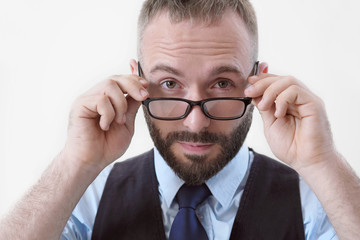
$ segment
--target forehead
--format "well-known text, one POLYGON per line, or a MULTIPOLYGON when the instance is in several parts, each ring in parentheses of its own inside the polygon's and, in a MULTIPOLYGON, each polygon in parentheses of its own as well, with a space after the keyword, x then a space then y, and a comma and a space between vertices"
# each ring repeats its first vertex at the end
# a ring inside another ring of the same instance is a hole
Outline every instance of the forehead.
POLYGON ((196 21, 185 20, 178 23, 172 23, 169 18, 168 12, 162 12, 151 21, 147 26, 143 34, 141 50, 144 62, 144 66, 154 65, 165 61, 169 64, 176 65, 186 64, 190 65, 197 64, 223 63, 227 64, 232 63, 241 65, 240 68, 246 68, 250 67, 249 61, 251 57, 251 40, 243 20, 234 12, 228 10, 219 21, 213 24, 209 25, 196 21))

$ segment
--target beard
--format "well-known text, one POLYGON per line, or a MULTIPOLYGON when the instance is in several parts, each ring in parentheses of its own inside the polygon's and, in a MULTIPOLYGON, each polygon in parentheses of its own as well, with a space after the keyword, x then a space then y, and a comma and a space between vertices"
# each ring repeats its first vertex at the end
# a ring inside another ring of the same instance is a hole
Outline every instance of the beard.
POLYGON ((199 133, 195 133, 186 131, 171 132, 164 138, 162 138, 160 129, 156 127, 145 108, 143 109, 145 118, 149 129, 150 135, 156 147, 163 158, 176 174, 189 185, 201 185, 207 180, 214 176, 226 166, 235 156, 239 151, 244 142, 250 128, 252 121, 252 114, 254 106, 250 105, 246 113, 237 127, 235 127, 229 135, 221 133, 212 133, 207 131, 203 131, 199 133), (190 163, 185 163, 171 150, 171 146, 177 141, 194 142, 209 144, 216 144, 220 149, 219 153, 211 159, 206 155, 196 155, 184 154, 184 157, 188 159, 190 163))

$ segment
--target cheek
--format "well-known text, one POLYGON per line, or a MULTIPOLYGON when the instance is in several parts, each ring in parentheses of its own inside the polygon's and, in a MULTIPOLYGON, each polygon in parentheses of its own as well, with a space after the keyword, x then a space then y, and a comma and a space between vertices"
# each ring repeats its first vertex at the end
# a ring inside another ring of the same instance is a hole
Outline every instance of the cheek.
POLYGON ((181 131, 183 130, 182 120, 174 121, 166 121, 154 119, 152 119, 152 122, 155 127, 160 131, 161 138, 165 139, 168 134, 172 132, 181 131))
POLYGON ((211 124, 208 130, 208 131, 217 133, 221 133, 226 135, 229 136, 238 125, 239 127, 240 121, 239 119, 235 120, 223 121, 216 120, 212 120, 211 124))

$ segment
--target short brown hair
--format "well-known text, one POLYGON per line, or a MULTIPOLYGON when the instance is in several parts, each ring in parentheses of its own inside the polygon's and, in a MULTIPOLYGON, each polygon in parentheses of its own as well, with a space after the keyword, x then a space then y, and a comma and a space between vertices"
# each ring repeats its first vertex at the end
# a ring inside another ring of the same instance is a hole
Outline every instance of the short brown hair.
POLYGON ((144 31, 149 22, 159 13, 165 10, 169 12, 170 21, 174 23, 184 21, 182 20, 201 21, 207 24, 211 24, 216 22, 224 15, 225 11, 230 9, 237 13, 243 20, 246 26, 252 41, 253 55, 253 61, 256 61, 258 53, 258 31, 256 15, 253 7, 249 0, 145 0, 140 13, 138 21, 138 56, 140 60, 142 56, 141 51, 141 44, 144 31))

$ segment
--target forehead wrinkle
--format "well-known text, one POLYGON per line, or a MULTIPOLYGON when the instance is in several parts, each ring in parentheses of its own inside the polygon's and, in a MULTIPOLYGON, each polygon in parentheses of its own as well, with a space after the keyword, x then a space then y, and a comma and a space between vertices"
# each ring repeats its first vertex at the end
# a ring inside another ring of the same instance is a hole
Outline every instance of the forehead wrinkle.
POLYGON ((158 41, 154 41, 154 45, 153 48, 161 49, 162 51, 183 53, 211 55, 219 55, 229 53, 235 53, 233 52, 240 49, 236 49, 239 45, 244 47, 241 47, 241 52, 245 51, 245 44, 233 41, 229 42, 221 41, 212 41, 206 40, 208 41, 196 40, 188 40, 168 41, 163 38, 158 41))
POLYGON ((164 49, 173 50, 184 48, 196 49, 197 48, 209 48, 222 49, 226 49, 235 48, 237 42, 231 41, 219 41, 207 39, 205 42, 205 40, 189 39, 180 39, 167 41, 167 39, 162 38, 157 41, 156 40, 158 46, 164 48, 164 49))
MULTIPOLYGON (((240 49, 232 47, 219 47, 213 48, 186 46, 179 46, 175 47, 164 44, 165 45, 159 45, 157 44, 150 47, 148 47, 147 56, 152 56, 149 58, 163 58, 170 57, 174 59, 178 59, 180 57, 201 57, 199 56, 211 57, 207 60, 221 58, 234 59, 239 62, 241 58, 244 58, 240 56, 247 56, 247 52, 245 48, 240 49), (233 55, 236 50, 238 54, 233 55)), ((241 71, 241 69, 238 70, 241 71)))

